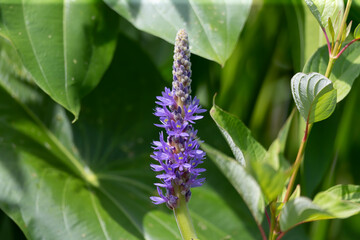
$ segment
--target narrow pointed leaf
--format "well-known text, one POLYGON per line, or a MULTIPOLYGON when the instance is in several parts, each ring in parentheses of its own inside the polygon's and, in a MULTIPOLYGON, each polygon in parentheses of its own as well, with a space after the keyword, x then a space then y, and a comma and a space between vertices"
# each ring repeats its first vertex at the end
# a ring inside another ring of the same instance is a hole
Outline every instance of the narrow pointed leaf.
POLYGON ((324 76, 318 73, 312 73, 308 74, 300 73, 296 73, 291 80, 291 84, 292 94, 297 107, 300 113, 304 120, 310 124, 316 122, 323 120, 327 118, 331 115, 334 110, 336 106, 336 90, 334 90, 332 82, 324 76))
POLYGON ((322 0, 305 0, 306 3, 308 7, 318 22, 319 22, 320 26, 326 28, 328 24, 328 19, 330 18, 335 19, 335 18, 338 13, 343 11, 344 5, 342 0, 330 0, 326 1, 322 0))
POLYGON ((328 20, 328 25, 331 37, 331 42, 334 42, 335 37, 335 33, 334 28, 330 17, 328 20))
POLYGON ((110 63, 115 48, 116 38, 116 32, 112 29, 117 20, 117 16, 104 4, 98 1, 92 0, 78 2, 72 1, 47 1, 43 2, 34 0, 26 1, 15 0, 13 1, 1 1, 0 5, 1 9, 0 34, 10 40, 19 53, 24 64, 38 86, 52 98, 74 114, 76 120, 80 110, 80 100, 96 86, 110 63))
POLYGON ((356 39, 360 38, 360 24, 357 24, 359 25, 355 28, 354 33, 354 38, 356 39))
POLYGON ((346 29, 345 40, 346 38, 346 36, 347 38, 351 30, 352 25, 352 21, 350 21, 350 22, 346 29))
POLYGON ((202 144, 202 149, 204 149, 207 153, 210 158, 218 167, 228 179, 241 196, 258 224, 261 224, 263 218, 265 206, 264 199, 260 187, 254 179, 245 169, 240 163, 217 150, 206 144, 202 144))
POLYGON ((104 0, 109 6, 139 29, 159 37, 173 44, 178 29, 184 29, 188 32, 191 48, 191 52, 224 65, 226 60, 229 58, 235 47, 236 42, 250 11, 252 0, 235 1, 231 0, 197 1, 192 0, 184 1, 162 0, 163 1, 149 0, 144 1, 134 0, 119 1, 115 0, 104 0))
POLYGON ((314 221, 326 219, 341 218, 347 218, 356 214, 360 213, 360 186, 352 185, 337 185, 323 192, 318 193, 315 197, 313 201, 304 197, 299 197, 286 203, 280 217, 280 226, 282 231, 285 231, 298 224, 304 222, 314 221))
MULTIPOLYGON (((336 61, 333 68, 329 78, 334 84, 334 87, 337 91, 337 102, 339 102, 345 98, 350 91, 353 83, 355 79, 359 76, 360 72, 360 42, 355 42, 348 47, 336 61)), ((305 73, 314 72, 325 73, 327 68, 328 60, 328 54, 327 47, 325 46, 318 49, 305 65, 304 70, 305 73)))
POLYGON ((266 156, 266 151, 261 144, 256 141, 252 136, 250 131, 244 124, 241 120, 234 116, 224 111, 214 104, 210 111, 210 115, 216 123, 229 145, 236 159, 241 165, 246 166, 250 161, 264 160, 266 156))
POLYGON ((330 17, 328 19, 328 26, 331 37, 332 42, 334 42, 335 37, 335 33, 334 29, 333 24, 330 17))

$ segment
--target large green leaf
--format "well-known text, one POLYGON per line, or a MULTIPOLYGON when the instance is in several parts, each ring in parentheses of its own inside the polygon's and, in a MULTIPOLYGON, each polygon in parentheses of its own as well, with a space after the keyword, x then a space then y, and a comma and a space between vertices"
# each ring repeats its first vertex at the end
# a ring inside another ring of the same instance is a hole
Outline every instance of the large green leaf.
MULTIPOLYGON (((336 61, 332 70, 331 74, 329 78, 334 84, 334 88, 337 89, 337 102, 339 102, 345 98, 350 91, 353 83, 355 79, 359 76, 360 72, 360 42, 355 42, 346 49, 342 54, 336 61)), ((304 73, 315 72, 325 74, 328 62, 328 51, 326 46, 325 46, 318 49, 305 65, 304 69, 304 73)))
POLYGON ((275 168, 273 159, 269 157, 265 149, 253 138, 249 129, 244 125, 240 119, 224 111, 216 105, 213 105, 210 114, 218 126, 229 145, 236 159, 242 167, 246 167, 247 171, 254 177, 261 188, 267 202, 274 200, 282 191, 286 180, 287 180, 289 172, 284 169, 275 168))
POLYGON ((229 145, 236 159, 241 165, 246 166, 249 162, 253 161, 257 161, 264 160, 266 156, 266 151, 252 136, 250 130, 246 127, 242 121, 235 116, 224 111, 214 104, 210 112, 211 117, 213 118, 229 145))
POLYGON ((308 124, 309 124, 323 120, 329 117, 333 112, 336 106, 336 91, 333 87, 332 82, 324 76, 318 73, 312 73, 308 74, 300 73, 296 73, 291 80, 291 88, 293 97, 297 107, 301 115, 308 124))
POLYGON ((296 198, 286 203, 281 215, 280 220, 281 231, 285 231, 298 224, 305 222, 327 219, 338 218, 347 218, 356 214, 360 213, 360 186, 352 185, 337 185, 327 190, 316 195, 313 201, 307 198, 303 197, 296 198))
POLYGON ((260 225, 262 221, 264 215, 265 205, 263 196, 260 187, 253 177, 249 174, 241 164, 234 159, 227 156, 221 152, 217 150, 206 144, 202 144, 202 148, 206 151, 208 155, 223 173, 238 192, 240 194, 247 205, 257 223, 260 225))
POLYGON ((332 18, 334 21, 339 12, 343 12, 344 4, 342 0, 305 0, 305 1, 313 15, 322 27, 327 27, 328 23, 328 18, 332 18))
POLYGON ((159 37, 173 44, 178 29, 184 29, 189 33, 190 48, 193 53, 217 62, 223 66, 233 51, 239 35, 244 25, 250 10, 252 0, 244 0, 239 2, 231 0, 196 1, 192 0, 181 1, 165 0, 160 1, 150 0, 145 1, 133 0, 118 1, 114 0, 104 0, 107 4, 139 29, 159 37))
MULTIPOLYGON (((21 78, 11 65, 17 62, 5 57, 11 50, 2 51, 0 65, 0 175, 0 206, 20 227, 28 239, 148 239, 181 239, 172 212, 167 208, 152 205, 149 196, 156 194, 154 185, 155 175, 150 169, 149 143, 158 136, 157 130, 152 123, 156 119, 152 115, 155 97, 160 93, 162 84, 161 77, 144 52, 140 51, 138 46, 122 36, 118 41, 118 48, 112 64, 97 89, 84 99, 82 111, 84 117, 72 126, 64 109, 51 101, 28 79, 21 78), (127 81, 113 81, 125 76, 132 77, 127 81), (138 71, 138 65, 142 66, 143 71, 138 71), (129 57, 123 59, 123 54, 129 57)), ((197 232, 200 239, 253 239, 246 226, 227 201, 213 190, 205 186, 200 189, 194 189, 190 205, 190 209, 197 232), (221 223, 217 219, 225 219, 221 223), (217 214, 212 210, 217 208, 217 214)))
POLYGON ((13 1, 0 1, 1 11, 0 34, 11 41, 18 51, 25 66, 32 76, 37 85, 52 98, 74 114, 76 120, 80 110, 80 100, 96 86, 110 63, 115 47, 117 32, 113 30, 118 18, 105 4, 95 0, 89 0, 77 2, 73 1, 59 1, 15 0, 13 1))

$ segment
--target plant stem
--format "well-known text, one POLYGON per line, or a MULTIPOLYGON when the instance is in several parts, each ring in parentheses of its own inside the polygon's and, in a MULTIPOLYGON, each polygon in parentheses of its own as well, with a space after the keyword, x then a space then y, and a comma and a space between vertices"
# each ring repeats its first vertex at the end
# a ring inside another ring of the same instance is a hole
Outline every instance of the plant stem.
POLYGON ((336 56, 336 58, 339 58, 342 53, 352 44, 357 41, 360 40, 360 38, 356 38, 358 39, 354 39, 345 46, 336 56))
POLYGON ((271 219, 270 229, 269 234, 269 240, 275 240, 277 236, 276 229, 277 220, 276 217, 276 205, 273 201, 271 204, 270 202, 271 219))
POLYGON ((183 240, 194 240, 198 239, 194 228, 192 222, 185 198, 182 194, 178 194, 178 207, 174 209, 174 212, 175 218, 183 240))
POLYGON ((305 133, 298 151, 297 156, 295 162, 293 166, 293 172, 289 183, 287 189, 283 202, 286 203, 288 200, 292 191, 295 181, 298 170, 301 164, 301 162, 305 149, 306 144, 308 137, 309 134, 311 130, 312 124, 308 124, 308 122, 307 121, 306 126, 305 133))

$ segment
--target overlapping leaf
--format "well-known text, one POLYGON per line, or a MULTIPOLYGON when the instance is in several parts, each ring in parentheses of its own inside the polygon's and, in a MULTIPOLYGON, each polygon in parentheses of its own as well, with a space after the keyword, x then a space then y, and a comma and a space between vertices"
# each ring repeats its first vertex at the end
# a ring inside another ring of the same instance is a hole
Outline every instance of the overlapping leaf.
POLYGON ((93 0, 89 0, 77 2, 73 1, 43 1, 31 0, 27 1, 16 0, 12 1, 0 1, 1 11, 0 34, 11 41, 18 51, 25 66, 32 76, 37 85, 52 98, 74 114, 77 120, 80 109, 80 100, 96 86, 110 63, 115 48, 116 34, 114 30, 117 20, 117 16, 101 2, 93 0))
POLYGON ((152 0, 143 1, 135 0, 127 0, 123 1, 109 0, 104 0, 107 4, 139 29, 159 37, 173 44, 178 29, 184 29, 188 32, 192 52, 201 56, 217 62, 223 66, 233 51, 237 40, 246 20, 250 10, 252 0, 235 1, 231 0, 198 1, 190 0, 181 1, 165 0, 160 1, 152 0))

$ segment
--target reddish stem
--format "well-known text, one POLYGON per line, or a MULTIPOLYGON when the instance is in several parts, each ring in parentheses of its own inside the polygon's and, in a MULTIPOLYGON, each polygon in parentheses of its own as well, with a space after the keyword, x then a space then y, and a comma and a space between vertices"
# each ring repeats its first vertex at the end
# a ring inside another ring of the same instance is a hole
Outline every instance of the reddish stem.
POLYGON ((276 240, 280 240, 285 234, 287 232, 281 232, 277 238, 276 240))
POLYGON ((327 35, 326 31, 324 27, 321 28, 325 36, 327 43, 328 48, 329 56, 331 55, 331 45, 327 35))
POLYGON ((263 240, 267 240, 267 238, 263 229, 261 225, 259 224, 257 224, 259 229, 262 236, 262 238, 263 240))
POLYGON ((360 38, 356 38, 358 39, 354 39, 350 42, 337 54, 336 58, 339 58, 344 51, 352 44, 357 41, 360 40, 360 38))
POLYGON ((265 211, 267 219, 269 226, 270 227, 271 227, 271 223, 270 218, 266 209, 265 210, 265 211))

